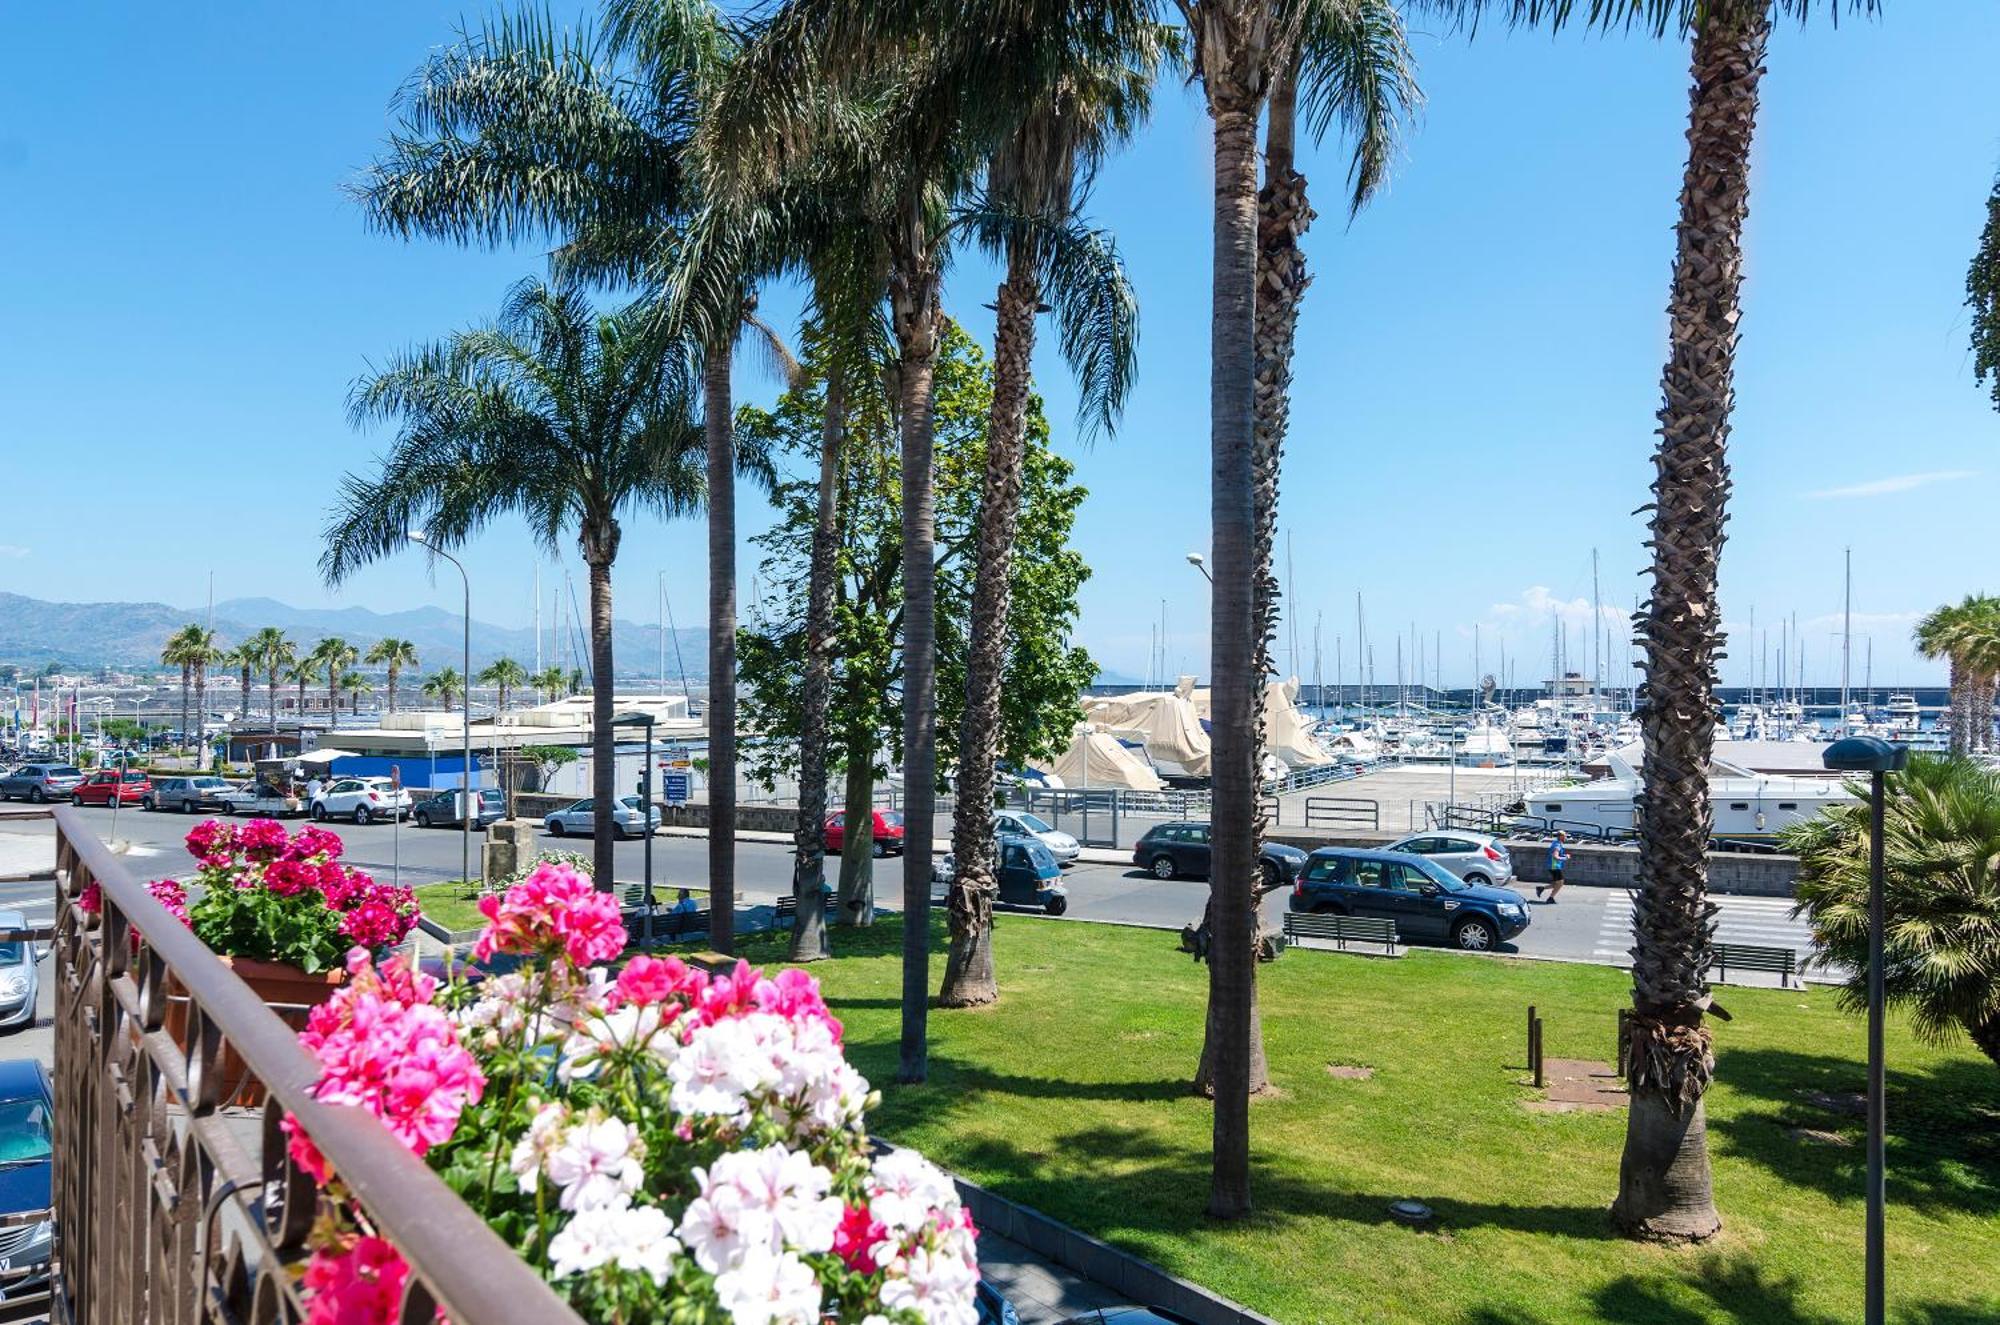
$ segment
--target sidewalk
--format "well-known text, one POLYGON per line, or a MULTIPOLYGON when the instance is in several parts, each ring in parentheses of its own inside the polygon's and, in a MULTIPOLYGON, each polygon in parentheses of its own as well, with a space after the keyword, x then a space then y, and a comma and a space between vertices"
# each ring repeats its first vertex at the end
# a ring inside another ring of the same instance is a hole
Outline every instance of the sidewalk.
POLYGON ((0 881, 53 877, 55 862, 55 837, 49 833, 31 834, 9 830, 0 824, 0 881))
MULTIPOLYGON (((1077 858, 1082 863, 1113 865, 1132 865, 1131 849, 1084 847, 1077 858)), ((734 834, 736 841, 783 845, 790 845, 794 839, 791 833, 745 830, 740 829, 734 834)), ((663 837, 677 837, 706 840, 709 835, 708 829, 695 827, 663 826, 657 830, 657 835, 663 837)), ((932 851, 934 855, 947 854, 950 850, 949 834, 939 834, 934 839, 932 851)))

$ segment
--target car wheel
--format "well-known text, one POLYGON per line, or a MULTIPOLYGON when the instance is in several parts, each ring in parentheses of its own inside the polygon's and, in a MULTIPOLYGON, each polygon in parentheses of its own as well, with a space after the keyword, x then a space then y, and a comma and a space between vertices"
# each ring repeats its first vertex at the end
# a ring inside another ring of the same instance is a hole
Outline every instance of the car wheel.
POLYGON ((29 798, 30 803, 40 804, 46 802, 46 796, 43 790, 39 787, 35 787, 30 789, 29 798))
POLYGON ((1150 871, 1155 878, 1162 880, 1170 880, 1176 877, 1176 871, 1173 859, 1170 855, 1162 854, 1153 858, 1150 864, 1150 871))
POLYGON ((1478 872, 1473 872, 1462 876, 1464 882, 1472 886, 1489 886, 1491 882, 1488 876, 1478 872))
POLYGON ((315 822, 325 822, 328 816, 324 803, 316 803, 311 806, 310 815, 315 822))
POLYGON ((554 837, 563 837, 566 833, 564 822, 558 818, 553 818, 546 823, 547 831, 554 837))
POLYGON ((352 815, 354 823, 358 826, 367 825, 371 820, 370 814, 365 806, 357 806, 354 810, 352 815))
POLYGON ((150 795, 142 798, 141 806, 144 810, 151 811, 157 807, 154 798, 150 795))
POLYGON ((422 828, 429 828, 431 825, 431 820, 427 812, 419 812, 414 816, 416 824, 422 828))
POLYGON ((1272 861, 1266 860, 1261 863, 1261 868, 1264 885, 1269 888, 1276 888, 1281 882, 1279 867, 1272 861))
POLYGON ((1045 912, 1051 916, 1061 916, 1066 912, 1068 904, 1067 897, 1052 897, 1045 904, 1045 912))
POLYGON ((197 812, 198 808, 196 804, 191 800, 183 800, 180 805, 180 809, 183 814, 191 815, 197 812))
POLYGON ((1490 951, 1497 944, 1497 935, 1492 925, 1483 920, 1475 918, 1463 921, 1453 934, 1457 948, 1468 951, 1490 951))
POLYGON ((71 797, 71 802, 72 806, 80 808, 84 805, 84 801, 79 793, 73 793, 71 797))
POLYGON ((888 854, 886 846, 881 841, 875 841, 871 843, 871 855, 876 858, 884 858, 888 854))

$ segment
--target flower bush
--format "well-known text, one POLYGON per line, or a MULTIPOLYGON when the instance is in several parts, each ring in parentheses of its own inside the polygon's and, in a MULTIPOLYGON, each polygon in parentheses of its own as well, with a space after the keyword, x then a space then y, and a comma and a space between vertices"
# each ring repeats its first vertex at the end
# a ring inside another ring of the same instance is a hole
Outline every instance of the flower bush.
POLYGON ((200 895, 190 904, 183 893, 175 901, 154 891, 213 951, 234 957, 291 964, 313 974, 339 967, 354 946, 377 951, 399 944, 416 924, 418 908, 411 889, 378 882, 366 873, 340 864, 341 838, 311 825, 292 835, 278 822, 258 819, 236 826, 209 819, 187 834, 186 845, 199 864, 200 895))
MULTIPOLYGON (((975 1325, 975 1232, 948 1176, 911 1151, 872 1154, 864 1116, 876 1097, 843 1055, 842 1031, 809 975, 792 969, 768 977, 745 965, 714 977, 671 958, 635 957, 613 977, 605 966, 623 947, 615 903, 568 864, 546 864, 487 904, 479 954, 523 959, 507 974, 444 984, 352 954, 349 983, 316 1013, 303 1039, 324 1065, 317 1098, 370 1110, 424 1159, 587 1319, 634 1325, 816 1325, 831 1318, 859 1325, 975 1325)), ((408 1271, 351 1202, 309 1138, 288 1118, 293 1158, 323 1182, 328 1200, 304 1283, 311 1323, 353 1325, 394 1319, 387 1305, 408 1271)))

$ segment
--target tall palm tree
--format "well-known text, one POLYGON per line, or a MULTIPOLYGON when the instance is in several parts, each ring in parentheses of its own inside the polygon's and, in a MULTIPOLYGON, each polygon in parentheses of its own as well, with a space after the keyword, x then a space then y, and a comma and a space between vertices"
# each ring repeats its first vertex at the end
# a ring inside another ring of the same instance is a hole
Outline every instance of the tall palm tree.
POLYGON ((172 634, 163 645, 160 657, 163 665, 179 667, 181 674, 180 728, 185 743, 189 726, 192 685, 196 659, 205 646, 201 626, 191 623, 172 634))
POLYGON ((490 664, 478 674, 479 683, 496 687, 497 691, 496 711, 503 712, 507 709, 510 692, 528 682, 528 673, 516 660, 503 656, 490 664))
POLYGON ((339 683, 341 675, 355 662, 358 655, 355 647, 342 637, 325 637, 317 643, 309 656, 326 679, 328 697, 329 727, 337 730, 339 683))
POLYGON ((297 686, 297 710, 302 744, 307 712, 307 685, 318 676, 318 664, 311 654, 297 657, 285 665, 285 678, 297 686))
POLYGON ((615 770, 612 572, 621 539, 620 515, 638 508, 669 517, 695 510, 702 500, 701 439, 690 418, 689 356, 649 308, 638 305, 598 315, 579 290, 529 279, 513 289, 496 324, 457 334, 447 342, 399 356, 383 371, 357 384, 350 409, 357 424, 397 419, 401 426, 378 479, 348 478, 340 508, 328 529, 322 571, 331 582, 405 545, 407 529, 419 528, 438 546, 457 547, 501 515, 521 514, 543 548, 555 556, 564 535, 572 530, 589 572, 595 824, 593 867, 599 888, 613 887, 615 770))
POLYGON ((373 644, 364 656, 366 663, 385 667, 388 711, 394 713, 397 707, 397 692, 402 668, 419 666, 419 659, 415 645, 409 640, 393 637, 386 637, 373 644))
POLYGON ((189 639, 187 654, 192 670, 195 695, 195 733, 196 743, 205 764, 208 751, 205 728, 207 717, 206 704, 209 669, 223 660, 227 656, 217 645, 215 632, 205 628, 189 627, 193 633, 189 639))
POLYGON ((348 670, 339 675, 339 689, 350 696, 350 712, 358 715, 358 705, 361 695, 373 692, 373 686, 364 674, 355 670, 348 670))
POLYGON ((277 627, 264 627, 253 633, 244 646, 254 656, 256 668, 264 674, 267 684, 267 701, 274 741, 277 732, 278 714, 276 694, 281 672, 297 659, 296 647, 277 627))
POLYGON ((423 681, 422 690, 426 696, 440 701, 446 713, 452 712, 455 698, 464 691, 464 678, 457 669, 447 666, 423 681))
POLYGON ((534 690, 549 703, 562 697, 567 683, 566 673, 558 666, 550 665, 531 677, 528 682, 534 690))
POLYGON ((248 714, 252 671, 258 662, 258 656, 252 644, 247 640, 224 652, 225 664, 239 668, 240 704, 244 716, 248 714))
POLYGON ((1080 380, 1084 425, 1108 430, 1114 425, 1136 368, 1136 300, 1108 233, 1086 231, 1076 219, 1096 165, 1142 121, 1167 43, 1165 29, 1151 29, 1137 45, 1105 48, 1079 43, 1064 50, 1077 64, 1049 82, 1046 99, 1031 105, 994 154, 987 168, 987 196, 974 221, 981 239, 1004 262, 1006 275, 997 291, 993 394, 976 531, 976 558, 952 838, 957 867, 947 906, 951 940, 939 1001, 947 1007, 987 1004, 1000 996, 992 951, 992 903, 997 894, 994 825, 994 791, 1001 723, 1001 680, 1008 652, 1013 548, 1018 521, 1036 315, 1053 299, 1063 352, 1080 380))

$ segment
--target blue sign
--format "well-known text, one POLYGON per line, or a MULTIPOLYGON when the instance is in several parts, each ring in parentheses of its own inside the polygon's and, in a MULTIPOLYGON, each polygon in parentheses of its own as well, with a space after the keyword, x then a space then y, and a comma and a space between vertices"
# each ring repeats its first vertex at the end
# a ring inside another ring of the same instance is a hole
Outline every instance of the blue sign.
POLYGON ((690 795, 690 774, 683 772, 668 772, 663 775, 663 798, 667 804, 675 806, 686 804, 690 795))

